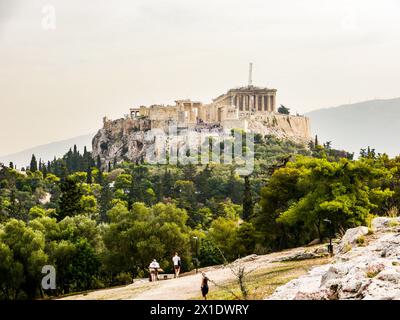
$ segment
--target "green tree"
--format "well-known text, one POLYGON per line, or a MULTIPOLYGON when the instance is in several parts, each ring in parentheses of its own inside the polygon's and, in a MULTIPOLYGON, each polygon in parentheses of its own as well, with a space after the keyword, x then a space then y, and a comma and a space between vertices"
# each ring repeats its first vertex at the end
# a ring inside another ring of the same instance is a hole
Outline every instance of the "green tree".
POLYGON ((12 281, 11 291, 16 291, 15 296, 22 298, 34 299, 39 293, 42 276, 41 272, 42 268, 46 264, 48 257, 45 253, 45 239, 42 233, 27 226, 23 221, 19 221, 15 219, 12 219, 4 225, 3 231, 0 235, 0 243, 3 243, 2 248, 5 259, 17 270, 8 270, 12 277, 9 281, 12 281), (14 278, 20 275, 21 265, 23 269, 23 276, 18 280, 14 278), (10 257, 10 252, 7 247, 12 251, 14 262, 10 257), (16 288, 18 283, 21 284, 16 288))
POLYGON ((36 172, 38 169, 38 163, 34 154, 33 153, 31 160, 29 170, 33 172, 36 172))
POLYGON ((194 182, 197 172, 196 166, 191 162, 187 163, 189 164, 183 166, 183 176, 184 176, 186 180, 194 182))
POLYGON ((58 216, 57 216, 59 221, 63 219, 68 216, 74 216, 82 213, 83 211, 81 200, 83 194, 81 190, 75 182, 72 179, 68 178, 61 185, 61 191, 62 193, 60 199, 59 205, 58 216))
POLYGON ((1 287, 0 296, 0 300, 16 300, 21 287, 24 281, 24 269, 23 265, 19 262, 15 261, 13 253, 9 247, 5 244, 0 241, 0 289, 1 287))
POLYGON ((93 180, 92 172, 92 168, 91 167, 87 167, 86 172, 87 173, 86 178, 86 183, 88 184, 92 184, 93 180))
POLYGON ((253 216, 253 211, 254 207, 253 203, 252 196, 250 181, 249 176, 245 176, 244 181, 245 179, 244 187, 243 206, 243 219, 247 221, 249 219, 253 216))
POLYGON ((289 115, 290 113, 290 109, 284 106, 285 105, 280 105, 280 107, 278 109, 278 113, 289 115))
POLYGON ((236 239, 236 244, 237 252, 242 256, 248 255, 254 253, 255 247, 258 240, 257 233, 257 232, 255 228, 252 224, 247 222, 242 222, 237 230, 236 239))
POLYGON ((199 258, 200 266, 203 267, 218 265, 222 264, 224 263, 224 259, 222 254, 221 253, 211 240, 206 238, 201 240, 200 243, 199 258))
POLYGON ((211 223, 209 231, 209 236, 214 245, 221 250, 225 258, 229 261, 236 259, 239 255, 236 246, 236 234, 238 226, 237 221, 229 219, 223 217, 219 217, 211 223))
POLYGON ((111 208, 111 203, 113 198, 113 194, 109 184, 106 180, 104 180, 101 186, 101 192, 99 201, 100 221, 105 222, 107 221, 107 213, 111 208))
POLYGON ((331 220, 336 230, 345 229, 366 223, 372 213, 387 199, 394 194, 388 188, 382 189, 380 181, 388 178, 392 175, 383 166, 375 166, 368 160, 350 161, 344 158, 337 162, 330 162, 325 159, 316 159, 299 157, 296 162, 288 164, 288 168, 282 168, 275 172, 268 184, 262 191, 262 208, 255 225, 262 230, 266 240, 273 246, 284 247, 304 244, 316 237, 323 238, 327 233, 325 219, 331 220))

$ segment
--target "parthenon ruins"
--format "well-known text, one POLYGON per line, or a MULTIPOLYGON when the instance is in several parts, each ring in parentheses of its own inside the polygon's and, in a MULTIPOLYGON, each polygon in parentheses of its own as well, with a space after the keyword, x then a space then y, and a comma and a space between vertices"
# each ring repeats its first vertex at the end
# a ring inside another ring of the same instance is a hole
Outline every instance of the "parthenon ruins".
POLYGON ((204 104, 199 101, 193 101, 189 99, 176 100, 174 105, 166 105, 158 104, 156 105, 135 107, 130 109, 130 119, 136 122, 140 119, 145 124, 146 128, 166 129, 172 125, 177 127, 180 130, 205 130, 209 129, 223 131, 229 131, 232 129, 241 129, 265 134, 267 132, 284 132, 284 136, 291 136, 306 140, 310 138, 310 128, 308 118, 303 116, 282 114, 277 112, 276 101, 277 90, 271 88, 254 86, 252 83, 252 64, 250 64, 248 85, 236 88, 230 89, 225 93, 212 100, 210 104, 204 104))
POLYGON ((160 105, 153 105, 149 107, 142 106, 130 109, 130 115, 132 119, 148 119, 151 121, 172 121, 182 126, 191 127, 200 124, 218 124, 223 126, 229 122, 234 126, 234 122, 241 127, 240 123, 242 120, 254 117, 261 118, 266 115, 276 112, 276 89, 263 88, 250 85, 249 86, 232 89, 214 99, 212 103, 208 104, 204 104, 198 101, 193 101, 189 99, 183 100, 176 100, 174 105, 170 106, 160 105))
POLYGON ((153 155, 161 155, 167 142, 169 149, 174 155, 175 150, 183 150, 191 144, 201 145, 211 137, 216 141, 221 141, 232 138, 232 130, 239 129, 249 133, 258 134, 263 137, 274 136, 281 139, 289 139, 298 143, 309 144, 311 137, 309 119, 304 116, 278 113, 276 106, 276 89, 253 86, 251 79, 251 66, 248 86, 230 89, 207 104, 189 99, 176 100, 174 105, 156 105, 135 107, 130 109, 130 114, 121 119, 110 120, 105 117, 103 127, 96 135, 93 141, 93 157, 100 157, 103 164, 116 160, 121 161, 125 160, 136 161, 143 156, 147 149, 153 155), (166 143, 162 138, 168 136, 166 143))

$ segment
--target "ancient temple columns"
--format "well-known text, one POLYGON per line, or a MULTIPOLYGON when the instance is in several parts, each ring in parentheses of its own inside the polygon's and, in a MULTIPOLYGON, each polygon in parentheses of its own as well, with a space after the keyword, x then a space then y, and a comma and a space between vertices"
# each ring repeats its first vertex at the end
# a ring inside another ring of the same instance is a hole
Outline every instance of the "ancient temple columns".
POLYGON ((234 105, 234 106, 238 107, 239 111, 251 111, 253 110, 257 112, 273 112, 276 108, 276 101, 274 95, 266 94, 246 94, 240 93, 235 95, 231 96, 230 101, 230 105, 234 105))

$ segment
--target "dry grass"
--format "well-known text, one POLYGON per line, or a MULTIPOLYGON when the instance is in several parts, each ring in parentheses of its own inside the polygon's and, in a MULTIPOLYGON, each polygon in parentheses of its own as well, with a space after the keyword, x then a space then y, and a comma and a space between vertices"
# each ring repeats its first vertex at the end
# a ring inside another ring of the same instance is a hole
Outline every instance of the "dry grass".
MULTIPOLYGON (((270 295, 274 292, 276 288, 308 272, 312 267, 325 264, 330 262, 330 258, 321 258, 317 259, 313 259, 300 261, 285 262, 277 263, 265 268, 257 270, 248 275, 245 280, 247 289, 249 293, 248 298, 250 300, 261 300, 270 295)), ((231 281, 226 283, 218 284, 218 287, 211 287, 207 298, 210 300, 232 300, 237 299, 235 296, 241 296, 239 285, 237 282, 231 281), (231 293, 228 291, 232 291, 235 295, 231 293)), ((200 296, 195 299, 201 299, 200 296)))
POLYGON ((390 208, 389 209, 387 212, 387 216, 393 218, 398 217, 399 215, 399 211, 397 207, 395 206, 394 206, 390 208))

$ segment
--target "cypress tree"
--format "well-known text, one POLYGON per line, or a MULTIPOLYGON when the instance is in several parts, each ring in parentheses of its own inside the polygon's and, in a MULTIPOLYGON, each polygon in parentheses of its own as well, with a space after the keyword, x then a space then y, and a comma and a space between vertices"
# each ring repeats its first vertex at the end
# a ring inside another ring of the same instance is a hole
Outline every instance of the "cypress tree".
POLYGON ((92 174, 92 168, 90 167, 88 167, 86 173, 87 171, 87 176, 86 180, 87 184, 92 184, 93 179, 92 174))
POLYGON ((81 168, 84 169, 86 169, 91 166, 90 160, 89 158, 90 156, 88 152, 87 153, 87 149, 85 145, 84 147, 84 152, 82 158, 81 168))
POLYGON ((101 161, 100 155, 98 155, 96 161, 96 167, 101 171, 102 164, 101 161))
POLYGON ((156 194, 157 198, 157 202, 161 202, 163 198, 163 188, 162 179, 160 174, 157 174, 156 177, 155 186, 155 190, 154 190, 156 194))
POLYGON ((314 146, 317 147, 319 146, 318 136, 316 135, 315 134, 315 139, 314 146))
POLYGON ((62 182, 65 182, 67 180, 68 172, 67 166, 65 165, 64 161, 62 161, 59 167, 59 174, 57 174, 60 178, 62 182))
POLYGON ((38 165, 35 155, 33 154, 31 159, 30 166, 30 171, 35 172, 38 170, 38 165))
POLYGON ((197 173, 197 170, 195 165, 191 162, 190 161, 187 165, 183 166, 183 174, 186 180, 194 182, 195 181, 195 177, 197 173))
POLYGON ((83 193, 77 185, 72 179, 66 178, 64 182, 61 185, 61 191, 62 193, 60 198, 58 214, 57 217, 60 222, 63 219, 68 216, 74 216, 81 213, 83 209, 80 201, 82 197, 83 193))
POLYGON ((235 167, 231 166, 230 170, 230 174, 228 180, 226 188, 226 193, 231 199, 234 203, 240 203, 242 199, 243 195, 243 191, 241 183, 237 180, 235 173, 235 167))
POLYGON ((101 186, 103 183, 104 178, 103 176, 103 172, 100 170, 98 170, 96 178, 96 183, 100 184, 101 186))
POLYGON ((100 221, 103 222, 107 222, 107 213, 111 208, 111 203, 113 196, 113 195, 108 182, 105 179, 102 184, 102 188, 99 201, 100 209, 100 221))
POLYGON ((172 175, 170 171, 166 168, 162 179, 162 194, 165 195, 171 195, 171 194, 173 190, 174 183, 172 175))
POLYGON ((249 176, 245 176, 244 192, 243 203, 243 220, 247 221, 253 214, 253 208, 254 210, 252 198, 250 181, 249 176))
POLYGON ((211 192, 209 181, 212 171, 207 164, 205 168, 197 175, 195 180, 196 180, 197 189, 199 192, 198 197, 198 201, 204 203, 205 203, 207 199, 208 199, 211 192))
POLYGON ((45 163, 42 163, 42 169, 41 171, 43 174, 44 179, 47 175, 47 172, 48 174, 47 168, 45 163))

